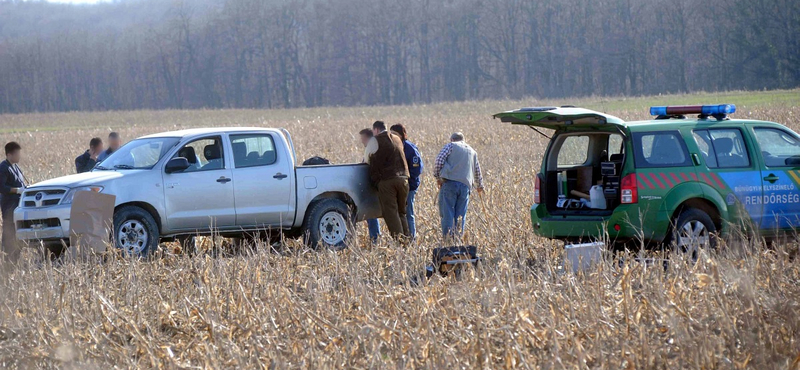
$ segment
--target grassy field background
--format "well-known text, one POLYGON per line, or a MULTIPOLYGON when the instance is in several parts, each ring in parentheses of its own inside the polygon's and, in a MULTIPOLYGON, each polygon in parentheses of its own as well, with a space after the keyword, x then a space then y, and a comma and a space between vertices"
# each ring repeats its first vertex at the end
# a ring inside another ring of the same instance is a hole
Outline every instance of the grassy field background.
POLYGON ((792 255, 797 248, 796 241, 767 248, 757 241, 731 243, 704 257, 695 265, 675 263, 667 271, 634 263, 619 266, 606 263, 587 275, 564 274, 559 268, 563 256, 560 244, 533 236, 527 212, 533 199, 533 176, 538 170, 547 140, 530 130, 491 119, 493 113, 525 106, 570 104, 601 110, 628 120, 649 118, 649 105, 731 103, 738 105, 735 117, 776 121, 800 131, 800 90, 622 98, 591 98, 554 101, 487 101, 409 106, 275 110, 153 111, 0 115, 0 138, 19 141, 26 152, 22 168, 33 182, 73 173, 75 157, 85 151, 92 136, 104 137, 113 129, 127 138, 181 128, 211 126, 256 126, 285 127, 292 133, 300 159, 319 154, 337 163, 360 161, 362 149, 356 133, 378 119, 407 125, 410 140, 419 145, 427 168, 417 199, 419 244, 404 250, 387 240, 372 248, 365 239, 365 225, 359 225, 359 243, 342 252, 308 251, 292 240, 278 254, 262 243, 253 250, 229 257, 187 256, 168 253, 154 261, 113 260, 104 264, 74 263, 56 266, 40 262, 33 250, 26 252, 23 267, 0 277, 0 367, 119 368, 480 368, 707 368, 800 368, 800 267, 792 255), (462 131, 479 154, 488 191, 469 206, 467 241, 478 246, 488 263, 459 280, 435 278, 417 287, 409 281, 422 273, 432 248, 440 246, 438 213, 435 207, 436 186, 430 175, 434 158, 453 131, 462 131))

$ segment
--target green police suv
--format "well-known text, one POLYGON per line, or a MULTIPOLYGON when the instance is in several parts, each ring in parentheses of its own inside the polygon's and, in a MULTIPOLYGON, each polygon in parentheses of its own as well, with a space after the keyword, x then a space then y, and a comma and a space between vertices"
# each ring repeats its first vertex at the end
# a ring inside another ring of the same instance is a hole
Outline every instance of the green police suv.
POLYGON ((729 119, 728 115, 735 112, 735 105, 651 107, 654 120, 630 122, 600 112, 574 107, 525 108, 493 115, 504 122, 554 130, 536 179, 531 217, 535 233, 549 238, 569 240, 601 239, 616 242, 634 240, 652 243, 672 243, 685 249, 714 244, 715 235, 725 235, 738 228, 752 234, 767 236, 794 230, 800 223, 800 136, 780 124, 762 121, 729 119))

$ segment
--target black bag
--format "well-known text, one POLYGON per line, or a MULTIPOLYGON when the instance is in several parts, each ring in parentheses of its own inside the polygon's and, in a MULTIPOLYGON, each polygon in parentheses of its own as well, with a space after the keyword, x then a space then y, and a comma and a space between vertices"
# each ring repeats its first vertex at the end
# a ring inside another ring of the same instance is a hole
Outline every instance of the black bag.
POLYGON ((475 268, 481 259, 477 254, 477 247, 473 246, 454 246, 450 247, 435 248, 432 253, 433 261, 433 265, 428 266, 426 273, 427 277, 431 277, 436 271, 442 276, 448 276, 451 272, 457 277, 461 275, 462 270, 465 265, 472 264, 475 268))
POLYGON ((322 165, 326 165, 331 164, 329 160, 325 158, 317 156, 315 156, 305 160, 302 164, 304 166, 322 165))

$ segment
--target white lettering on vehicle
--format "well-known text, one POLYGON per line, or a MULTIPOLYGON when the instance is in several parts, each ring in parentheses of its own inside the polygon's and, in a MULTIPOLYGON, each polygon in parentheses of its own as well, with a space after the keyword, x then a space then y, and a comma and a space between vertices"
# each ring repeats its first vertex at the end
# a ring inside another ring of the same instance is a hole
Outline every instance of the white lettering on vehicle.
POLYGON ((792 191, 797 189, 793 184, 769 184, 767 185, 750 185, 736 186, 733 191, 737 193, 750 192, 775 191, 792 191))
POLYGON ((800 203, 800 194, 797 193, 783 194, 770 193, 765 195, 747 196, 744 197, 746 205, 773 204, 793 204, 800 203))

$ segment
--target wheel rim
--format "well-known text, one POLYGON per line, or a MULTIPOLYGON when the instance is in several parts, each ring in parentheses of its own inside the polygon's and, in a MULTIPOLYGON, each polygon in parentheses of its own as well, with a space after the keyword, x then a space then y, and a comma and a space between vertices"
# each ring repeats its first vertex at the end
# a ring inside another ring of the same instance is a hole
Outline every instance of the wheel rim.
POLYGON ((697 253, 700 249, 708 246, 710 242, 710 235, 708 230, 703 223, 697 220, 689 220, 676 230, 676 235, 675 240, 679 251, 689 254, 694 260, 697 256, 697 253))
POLYGON ((324 214, 321 219, 319 225, 320 237, 323 242, 329 245, 337 245, 343 242, 347 235, 347 225, 344 216, 335 211, 331 211, 324 214))
POLYGON ((146 249, 149 235, 145 226, 143 223, 137 220, 127 220, 120 227, 117 235, 118 245, 126 252, 131 255, 139 255, 146 249))

